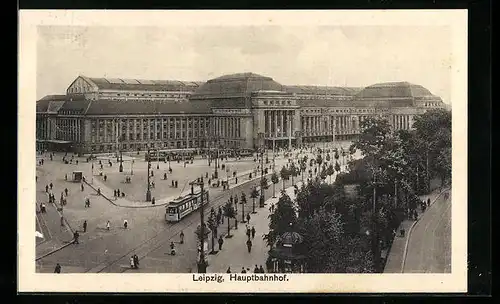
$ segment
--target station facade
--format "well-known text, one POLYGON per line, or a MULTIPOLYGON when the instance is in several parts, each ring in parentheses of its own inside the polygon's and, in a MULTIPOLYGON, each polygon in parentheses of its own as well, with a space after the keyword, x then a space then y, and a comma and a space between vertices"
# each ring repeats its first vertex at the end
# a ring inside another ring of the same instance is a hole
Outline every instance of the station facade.
POLYGON ((291 86, 283 85, 268 77, 252 73, 242 73, 222 76, 205 82, 167 81, 93 78, 82 76, 77 77, 63 95, 49 95, 37 101, 36 110, 37 149, 65 150, 83 153, 106 153, 120 151, 144 151, 149 148, 162 150, 192 148, 199 149, 217 147, 232 149, 252 149, 264 146, 288 147, 314 142, 327 142, 352 139, 361 133, 360 123, 369 116, 381 116, 386 118, 394 129, 410 129, 415 115, 423 114, 428 109, 446 107, 440 97, 434 95, 422 86, 405 82, 380 83, 363 88, 315 86, 291 86))

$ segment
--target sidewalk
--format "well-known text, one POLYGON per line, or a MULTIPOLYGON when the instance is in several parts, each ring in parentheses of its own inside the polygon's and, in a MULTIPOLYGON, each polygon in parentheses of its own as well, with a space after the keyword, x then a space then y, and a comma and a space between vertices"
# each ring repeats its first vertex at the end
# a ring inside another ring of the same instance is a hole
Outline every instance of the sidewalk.
MULTIPOLYGON (((136 208, 157 207, 167 205, 171 201, 181 196, 185 196, 191 192, 191 187, 186 185, 186 189, 178 195, 173 195, 165 198, 157 199, 155 205, 153 205, 149 202, 141 201, 131 201, 125 198, 120 198, 116 199, 113 195, 112 191, 108 186, 98 179, 94 178, 93 184, 86 182, 87 185, 97 191, 97 187, 101 189, 101 195, 113 204, 119 207, 132 208, 136 208)), ((249 170, 237 175, 239 184, 234 183, 235 178, 229 178, 229 185, 228 190, 254 180, 260 179, 260 174, 258 175, 254 174, 255 170, 249 170), (252 178, 248 179, 249 173, 252 173, 252 178)), ((222 186, 217 188, 222 190, 222 186)), ((214 189, 212 186, 210 189, 214 189)))
POLYGON ((38 240, 35 248, 35 254, 36 258, 40 257, 66 245, 72 241, 73 237, 73 232, 66 221, 64 222, 64 226, 61 226, 60 221, 61 214, 56 209, 56 205, 47 203, 46 206, 46 213, 40 213, 36 214, 37 218, 37 224, 41 228, 41 232, 44 236, 41 242, 38 240))
MULTIPOLYGON (((419 206, 417 209, 418 217, 417 221, 406 219, 401 223, 397 231, 389 252, 386 264, 384 269, 384 273, 402 273, 409 239, 413 226, 418 222, 423 215, 419 206), (405 229, 405 236, 401 237, 399 232, 401 229, 405 229)), ((445 192, 448 188, 441 189, 436 189, 429 194, 420 196, 420 200, 426 200, 430 197, 431 203, 431 207, 440 195, 445 192)), ((430 210, 428 206, 426 210, 430 210)))
MULTIPOLYGON (((231 272, 236 273, 240 273, 243 267, 249 272, 253 272, 255 265, 264 267, 268 256, 268 246, 263 238, 269 229, 269 221, 268 217, 270 213, 269 206, 278 202, 279 197, 266 199, 266 208, 256 208, 256 213, 251 215, 249 226, 255 227, 256 231, 255 237, 252 241, 252 248, 249 254, 246 244, 247 239, 245 223, 238 223, 238 230, 231 229, 232 238, 225 238, 227 231, 227 222, 221 227, 224 243, 221 251, 213 255, 208 255, 207 260, 209 265, 207 269, 208 273, 225 273, 228 267, 231 267, 231 272)), ((293 186, 286 189, 287 194, 294 200, 295 198, 293 186)), ((215 241, 215 246, 218 251, 218 245, 215 241)), ((208 246, 211 247, 211 239, 208 246)), ((232 224, 235 221, 231 220, 232 224)), ((300 187, 300 181, 298 186, 300 187)))

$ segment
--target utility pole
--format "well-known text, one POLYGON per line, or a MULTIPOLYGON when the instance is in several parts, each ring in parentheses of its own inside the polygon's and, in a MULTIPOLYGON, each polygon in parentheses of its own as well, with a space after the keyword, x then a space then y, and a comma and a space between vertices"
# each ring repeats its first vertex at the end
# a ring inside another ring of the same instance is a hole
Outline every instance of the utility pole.
POLYGON ((378 272, 380 271, 380 256, 379 252, 378 229, 378 224, 376 200, 376 174, 375 169, 374 167, 373 180, 373 203, 372 210, 373 208, 372 215, 372 247, 374 262, 375 271, 378 272))
POLYGON ((197 184, 199 185, 201 189, 200 214, 200 238, 201 236, 200 243, 200 256, 199 260, 197 264, 198 268, 198 273, 206 273, 207 265, 208 267, 207 262, 205 259, 204 247, 205 235, 204 211, 204 183, 201 182, 197 184))
POLYGON ((289 129, 288 135, 289 143, 288 141, 289 145, 289 150, 293 149, 292 148, 292 119, 291 121, 292 117, 291 115, 287 116, 289 117, 288 121, 289 129))
POLYGON ((430 192, 430 186, 429 169, 429 148, 427 145, 426 154, 426 186, 427 192, 430 192))
POLYGON ((276 155, 275 148, 275 141, 277 136, 277 132, 279 132, 279 127, 275 132, 273 139, 273 173, 275 170, 275 153, 276 155))
POLYGON ((149 202, 151 201, 151 197, 150 182, 150 173, 151 159, 150 152, 150 148, 148 145, 147 156, 148 163, 147 176, 147 188, 146 197, 146 201, 149 202))
POLYGON ((119 120, 115 118, 114 120, 115 130, 115 134, 116 152, 117 162, 119 162, 119 172, 123 172, 123 165, 122 152, 120 148, 120 143, 119 134, 120 130, 119 125, 119 120))
MULTIPOLYGON (((260 193, 259 203, 260 207, 264 207, 265 206, 264 189, 263 185, 264 175, 263 156, 263 148, 261 143, 260 155, 261 153, 261 168, 260 193)), ((263 136, 262 137, 263 139, 263 136)))
POLYGON ((218 178, 218 167, 219 151, 219 145, 220 141, 218 137, 215 138, 217 138, 216 143, 216 155, 214 165, 215 163, 215 173, 214 171, 215 178, 218 178))

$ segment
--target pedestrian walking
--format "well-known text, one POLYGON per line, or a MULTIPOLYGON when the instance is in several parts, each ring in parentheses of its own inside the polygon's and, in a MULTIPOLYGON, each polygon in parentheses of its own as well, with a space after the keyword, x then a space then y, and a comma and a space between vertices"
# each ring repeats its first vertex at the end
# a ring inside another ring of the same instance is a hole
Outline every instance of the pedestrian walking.
POLYGON ((251 231, 252 239, 256 238, 255 237, 255 235, 256 231, 254 226, 253 225, 251 231))
POLYGON ((83 232, 85 233, 87 230, 87 220, 85 220, 83 224, 83 232))
POLYGON ((53 184, 51 183, 49 184, 51 191, 53 188, 53 184))
POLYGON ((65 174, 65 181, 67 181, 67 174, 65 174))
POLYGON ((47 185, 46 184, 45 189, 46 193, 50 192, 47 190, 49 190, 49 186, 47 185))
POLYGON ((229 266, 226 272, 227 273, 231 273, 231 270, 229 266))
POLYGON ((223 249, 222 248, 224 241, 222 237, 223 236, 219 236, 218 243, 219 247, 219 251, 223 249))
POLYGON ((184 242, 184 235, 183 231, 181 231, 179 237, 180 235, 180 244, 183 244, 184 242))
POLYGON ((73 241, 74 244, 79 244, 79 235, 78 231, 75 231, 73 235, 74 239, 74 243, 73 241))
POLYGON ((133 270, 135 268, 135 264, 134 257, 133 254, 130 258, 130 266, 133 270))
POLYGON ((264 269, 262 265, 260 265, 259 269, 260 273, 265 273, 264 269))
POLYGON ((248 224, 250 221, 250 219, 251 217, 249 213, 248 212, 246 217, 248 224))
POLYGON ((246 271, 244 267, 242 267, 242 269, 241 273, 246 273, 246 271))
POLYGON ((82 193, 84 190, 84 186, 85 185, 81 184, 81 189, 82 193))
POLYGON ((67 188, 66 187, 64 191, 66 196, 68 196, 68 192, 69 192, 67 188))
POLYGON ((61 267, 59 263, 57 263, 55 267, 54 273, 61 273, 61 267))
POLYGON ((256 273, 260 273, 260 271, 257 265, 256 264, 253 272, 256 273))
POLYGON ((117 192, 115 189, 114 192, 113 196, 116 198, 117 196, 117 192))
POLYGON ((124 223, 124 229, 127 229, 128 225, 128 222, 125 218, 124 223))
POLYGON ((135 253, 133 256, 135 268, 137 269, 139 266, 139 259, 137 255, 135 253))
POLYGON ((246 230, 246 234, 248 238, 249 240, 251 236, 251 230, 247 225, 246 230))
POLYGON ((246 243, 249 254, 251 252, 252 244, 252 242, 249 238, 246 243))
POLYGON ((104 175, 104 180, 106 183, 107 179, 107 175, 104 175))
POLYGON ((120 197, 120 193, 121 193, 119 189, 117 189, 117 197, 120 197))
POLYGON ((110 228, 110 224, 109 219, 106 224, 106 228, 109 232, 110 228))
POLYGON ((430 206, 431 200, 430 202, 430 198, 428 198, 427 201, 427 206, 430 206))

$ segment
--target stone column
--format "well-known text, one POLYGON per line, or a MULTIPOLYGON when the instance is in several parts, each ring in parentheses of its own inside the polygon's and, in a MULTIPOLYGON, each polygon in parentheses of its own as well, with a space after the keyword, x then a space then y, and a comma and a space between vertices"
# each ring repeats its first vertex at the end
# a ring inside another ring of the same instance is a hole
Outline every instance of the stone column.
POLYGON ((178 121, 176 117, 174 118, 173 119, 174 129, 174 133, 173 138, 176 139, 178 138, 177 133, 177 123, 178 121))
POLYGON ((279 136, 278 135, 277 133, 278 125, 278 114, 276 110, 272 110, 273 114, 272 117, 273 115, 274 124, 274 128, 272 136, 275 137, 279 136))
POLYGON ((103 120, 104 136, 104 141, 102 142, 108 142, 108 134, 107 132, 108 122, 106 118, 105 120, 103 120))
MULTIPOLYGON (((270 137, 271 131, 270 127, 271 125, 270 119, 269 110, 266 110, 265 113, 265 131, 266 137, 270 137)), ((238 119, 236 120, 237 124, 238 124, 238 119)))
POLYGON ((281 138, 283 135, 283 118, 282 111, 280 110, 277 111, 279 121, 278 124, 279 128, 279 132, 278 136, 281 138))
POLYGON ((288 123, 288 139, 289 149, 291 149, 292 145, 292 134, 293 128, 292 123, 293 125, 292 115, 292 111, 288 111, 288 119, 287 117, 288 123))

